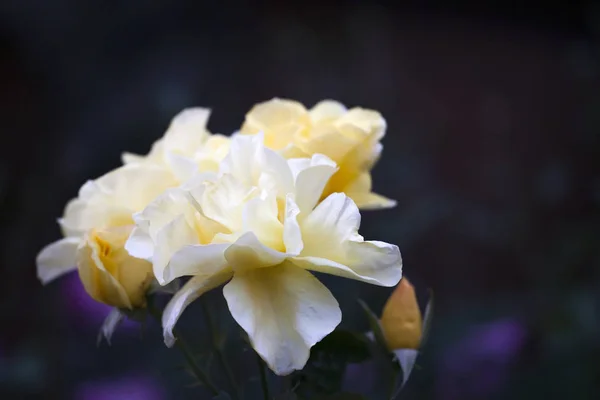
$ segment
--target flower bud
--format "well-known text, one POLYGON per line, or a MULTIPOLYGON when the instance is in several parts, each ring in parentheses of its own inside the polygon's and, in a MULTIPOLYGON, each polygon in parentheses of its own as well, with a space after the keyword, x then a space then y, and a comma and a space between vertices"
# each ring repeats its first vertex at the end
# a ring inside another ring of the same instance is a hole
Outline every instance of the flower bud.
POLYGON ((129 225, 102 229, 92 229, 85 236, 77 252, 77 265, 80 278, 88 294, 97 301, 119 308, 125 308, 130 309, 142 307, 146 305, 145 295, 153 279, 151 262, 133 257, 125 250, 124 246, 133 226, 129 225))
POLYGON ((413 287, 405 276, 399 283, 386 303, 384 307, 381 319, 381 325, 389 350, 404 349, 416 349, 419 347, 422 335, 422 318, 413 287))

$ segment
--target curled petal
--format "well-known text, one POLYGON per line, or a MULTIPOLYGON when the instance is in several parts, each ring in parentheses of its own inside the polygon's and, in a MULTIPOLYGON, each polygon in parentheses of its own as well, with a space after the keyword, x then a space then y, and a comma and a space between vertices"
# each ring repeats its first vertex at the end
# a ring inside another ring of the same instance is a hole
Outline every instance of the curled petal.
POLYGON ((158 233, 156 244, 153 257, 153 270, 156 277, 160 284, 165 284, 182 275, 175 275, 172 270, 168 270, 168 266, 172 256, 184 246, 198 243, 198 236, 196 232, 187 222, 182 214, 164 226, 158 233))
POLYGON ((81 241, 79 238, 71 237, 67 237, 50 244, 43 249, 38 255, 36 259, 37 269, 37 275, 43 284, 46 284, 60 276, 72 271, 76 268, 76 258, 77 248, 81 241))
POLYGON ((154 251, 154 243, 148 232, 143 229, 139 227, 134 227, 125 245, 125 249, 131 256, 149 261, 151 262, 154 251))
POLYGON ((253 232, 247 232, 239 237, 234 243, 229 246, 225 252, 225 257, 229 265, 236 271, 244 271, 256 268, 263 268, 279 264, 287 258, 288 254, 273 249, 263 244, 253 232))
POLYGON ((203 275, 199 275, 192 278, 177 292, 169 302, 163 311, 162 320, 163 332, 165 344, 169 347, 173 346, 176 339, 173 333, 173 329, 176 323, 187 306, 203 294, 212 289, 219 286, 231 278, 231 271, 222 271, 224 272, 211 276, 203 275))
POLYGON ((315 206, 323 194, 323 191, 329 180, 337 170, 337 166, 332 160, 325 156, 320 154, 316 154, 309 159, 306 158, 289 160, 288 162, 295 176, 295 190, 296 196, 295 200, 301 212, 306 213, 310 212, 315 206))
POLYGON ((360 224, 360 213, 355 203, 346 195, 339 193, 334 193, 328 197, 321 203, 303 220, 301 228, 303 233, 304 248, 299 257, 292 261, 298 265, 311 270, 352 278, 384 286, 394 286, 402 278, 402 261, 400 252, 397 246, 378 241, 365 241, 358 233, 358 228, 360 224))
POLYGON ((97 337, 97 344, 100 344, 103 338, 105 339, 110 346, 112 336, 114 332, 120 323, 124 320, 125 316, 118 308, 113 308, 106 317, 103 322, 97 337))
POLYGON ((170 282, 179 277, 193 275, 210 275, 218 273, 228 265, 224 255, 225 250, 230 246, 227 244, 212 244, 204 245, 198 244, 196 245, 188 245, 183 247, 174 253, 165 269, 162 277, 164 282, 170 282))

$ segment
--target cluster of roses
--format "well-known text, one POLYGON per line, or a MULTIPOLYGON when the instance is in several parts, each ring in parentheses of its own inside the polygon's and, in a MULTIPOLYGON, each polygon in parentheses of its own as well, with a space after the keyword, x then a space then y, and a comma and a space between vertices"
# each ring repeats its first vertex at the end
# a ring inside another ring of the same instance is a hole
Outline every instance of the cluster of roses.
POLYGON ((395 202, 372 192, 370 171, 381 154, 386 122, 379 112, 360 108, 347 109, 336 101, 322 101, 309 110, 296 101, 275 99, 255 106, 249 112, 241 129, 230 137, 209 133, 206 127, 210 110, 198 108, 184 110, 173 119, 165 135, 154 144, 147 156, 124 154, 122 166, 82 186, 77 197, 69 202, 59 223, 65 238, 46 246, 37 257, 38 276, 44 284, 76 268, 86 290, 93 299, 121 310, 144 308, 149 291, 157 290, 182 277, 191 277, 172 297, 162 315, 165 344, 174 344, 173 328, 185 308, 205 292, 224 284, 223 293, 232 316, 247 334, 254 349, 276 374, 283 375, 305 367, 312 346, 334 330, 341 320, 340 306, 330 292, 310 271, 350 278, 381 286, 395 286, 403 276, 401 256, 397 246, 378 241, 367 241, 358 233, 361 217, 359 210, 392 207, 395 202))

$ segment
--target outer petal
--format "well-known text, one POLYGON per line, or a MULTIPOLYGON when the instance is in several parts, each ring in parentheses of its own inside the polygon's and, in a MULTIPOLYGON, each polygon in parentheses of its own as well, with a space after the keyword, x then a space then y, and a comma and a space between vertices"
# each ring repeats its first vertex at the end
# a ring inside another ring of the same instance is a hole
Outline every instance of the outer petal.
POLYGON ((344 115, 347 111, 346 107, 342 104, 336 101, 332 100, 323 100, 316 104, 309 112, 312 121, 315 123, 331 122, 344 115))
POLYGON ((173 152, 186 155, 191 155, 197 150, 208 137, 209 134, 206 127, 210 114, 210 109, 202 108, 189 108, 182 111, 173 118, 167 131, 164 138, 165 142, 166 152, 173 152))
POLYGON ((267 195, 262 198, 257 197, 250 200, 246 203, 243 212, 243 231, 249 232, 253 232, 263 244, 273 249, 281 251, 285 251, 285 246, 283 240, 283 226, 278 217, 278 206, 276 198, 270 195, 267 195))
POLYGON ((162 320, 163 332, 165 344, 169 347, 173 346, 176 339, 173 334, 173 329, 177 321, 187 306, 196 299, 206 292, 222 284, 231 278, 231 271, 223 271, 222 273, 210 276, 204 275, 199 275, 192 278, 177 292, 169 302, 163 311, 162 320))
POLYGON ((295 177, 295 191, 296 195, 295 200, 301 212, 306 213, 310 212, 315 206, 323 194, 324 188, 331 177, 337 170, 337 165, 329 158, 321 154, 315 154, 309 159, 293 159, 288 161, 295 177))
POLYGON ((159 282, 170 282, 179 277, 191 275, 210 275, 215 274, 222 270, 228 265, 224 255, 225 250, 229 247, 229 244, 215 244, 201 245, 188 245, 183 247, 174 253, 165 269, 159 282))
POLYGON ((294 263, 308 269, 361 280, 384 286, 392 286, 398 283, 402 275, 402 260, 397 246, 377 241, 365 241, 358 233, 358 228, 360 224, 360 213, 354 202, 343 193, 334 193, 321 202, 302 222, 301 228, 303 233, 304 247, 299 259, 294 259, 294 263))
POLYGON ((103 322, 97 337, 97 344, 99 345, 104 337, 110 346, 111 340, 113 334, 117 328, 120 323, 125 319, 125 315, 117 308, 113 308, 106 317, 103 322))
POLYGON ((64 274, 74 270, 76 267, 76 258, 77 248, 81 241, 81 238, 67 237, 50 244, 43 249, 38 255, 36 259, 37 269, 37 275, 44 285, 64 274))
POLYGON ((77 267, 80 279, 86 291, 91 297, 100 302, 117 307, 131 309, 132 305, 126 291, 117 279, 106 269, 99 256, 100 250, 95 242, 88 241, 86 246, 79 247, 77 253, 77 267))
POLYGON ((369 172, 361 174, 358 178, 349 184, 344 190, 344 191, 356 204, 360 209, 379 209, 395 207, 396 201, 393 200, 372 192, 372 185, 371 176, 369 172))
POLYGON ((134 227, 124 247, 131 256, 149 261, 152 261, 152 257, 154 252, 154 243, 148 232, 143 229, 139 227, 134 227))
POLYGON ((263 244, 253 232, 247 232, 239 237, 233 244, 231 244, 225 252, 225 257, 229 265, 237 272, 247 271, 251 269, 268 267, 279 264, 285 260, 290 255, 273 249, 263 244))
POLYGON ((341 321, 341 312, 337 302, 328 289, 309 273, 288 263, 284 263, 275 267, 256 270, 234 276, 231 282, 224 287, 224 294, 233 317, 248 334, 254 348, 276 374, 285 375, 303 368, 308 359, 311 347, 332 331, 341 321))
POLYGON ((184 246, 198 243, 198 236, 195 230, 188 224, 183 214, 164 226, 158 233, 153 259, 153 270, 156 277, 160 284, 164 285, 177 277, 182 275, 173 276, 167 271, 169 262, 172 256, 184 246))

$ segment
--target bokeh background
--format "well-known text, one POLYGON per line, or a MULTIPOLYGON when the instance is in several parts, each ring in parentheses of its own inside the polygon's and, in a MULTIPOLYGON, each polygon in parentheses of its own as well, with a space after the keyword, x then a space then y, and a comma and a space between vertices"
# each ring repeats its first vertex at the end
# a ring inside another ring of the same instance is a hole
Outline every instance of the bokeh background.
MULTIPOLYGON (((163 347, 157 325, 149 324, 141 340, 137 324, 128 321, 115 335, 112 346, 96 346, 96 333, 107 309, 88 300, 73 275, 42 288, 35 275, 34 257, 42 246, 60 237, 56 219, 84 181, 119 165, 122 150, 145 153, 179 110, 193 105, 213 108, 209 129, 226 135, 238 129, 252 104, 277 96, 298 99, 309 106, 326 97, 381 111, 389 123, 384 153, 374 172, 374 188, 399 202, 396 209, 364 213, 362 235, 398 244, 403 252, 405 274, 415 285, 422 302, 432 287, 436 300, 431 338, 402 397, 409 399, 596 399, 600 390, 600 68, 599 63, 600 7, 591 2, 558 2, 530 8, 505 2, 470 7, 433 2, 307 1, 303 2, 267 1, 262 2, 7 0, 0 3, 0 221, 0 395, 2 399, 151 400, 202 398, 202 389, 190 387, 178 369, 180 355, 163 347)), ((362 296, 378 313, 391 290, 339 279, 326 279, 345 310, 343 326, 367 330, 367 324, 355 301, 362 296)), ((205 346, 201 310, 196 304, 183 315, 183 329, 199 348, 205 346)), ((229 348, 236 373, 247 371, 241 348, 229 348)), ((208 298, 219 309, 223 297, 217 292, 208 298)))

